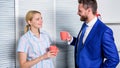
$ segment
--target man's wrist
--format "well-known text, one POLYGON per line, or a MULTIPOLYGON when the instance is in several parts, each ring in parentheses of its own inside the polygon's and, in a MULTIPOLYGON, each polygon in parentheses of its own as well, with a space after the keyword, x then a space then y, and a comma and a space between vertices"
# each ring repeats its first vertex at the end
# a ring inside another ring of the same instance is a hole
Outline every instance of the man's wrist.
POLYGON ((72 40, 73 42, 73 37, 71 37, 71 38, 68 42, 67 40, 68 44, 71 44, 72 40))

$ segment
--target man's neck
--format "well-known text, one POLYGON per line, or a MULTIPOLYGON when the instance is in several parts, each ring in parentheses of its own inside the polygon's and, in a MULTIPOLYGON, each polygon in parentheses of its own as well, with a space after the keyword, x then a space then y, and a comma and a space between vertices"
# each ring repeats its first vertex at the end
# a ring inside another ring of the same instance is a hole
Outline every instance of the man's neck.
POLYGON ((95 18, 95 15, 90 15, 86 21, 88 23, 95 18))

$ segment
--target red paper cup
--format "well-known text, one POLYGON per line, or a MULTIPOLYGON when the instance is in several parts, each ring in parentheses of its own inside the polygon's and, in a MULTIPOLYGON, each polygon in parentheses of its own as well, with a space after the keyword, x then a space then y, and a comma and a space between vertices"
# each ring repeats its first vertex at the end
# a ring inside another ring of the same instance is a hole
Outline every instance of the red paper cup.
POLYGON ((68 32, 66 31, 61 31, 60 34, 61 40, 66 41, 68 37, 68 32))
POLYGON ((56 54, 58 50, 58 48, 54 45, 50 46, 49 49, 50 51, 54 51, 56 54))

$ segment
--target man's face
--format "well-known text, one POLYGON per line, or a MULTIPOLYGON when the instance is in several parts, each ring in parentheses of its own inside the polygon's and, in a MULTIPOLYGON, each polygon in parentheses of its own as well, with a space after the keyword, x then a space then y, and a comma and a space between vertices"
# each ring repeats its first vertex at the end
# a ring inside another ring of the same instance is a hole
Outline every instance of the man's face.
POLYGON ((79 19, 82 21, 86 21, 88 18, 88 13, 86 9, 84 9, 83 4, 79 4, 78 7, 78 14, 81 18, 79 19))

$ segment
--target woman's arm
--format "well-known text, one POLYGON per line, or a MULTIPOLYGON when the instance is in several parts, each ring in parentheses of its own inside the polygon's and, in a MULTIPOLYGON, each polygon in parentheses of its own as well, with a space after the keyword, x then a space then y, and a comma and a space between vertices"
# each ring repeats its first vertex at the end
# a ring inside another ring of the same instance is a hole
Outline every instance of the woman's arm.
POLYGON ((27 54, 23 52, 19 52, 18 54, 19 58, 20 68, 29 68, 41 61, 48 58, 52 58, 56 56, 58 54, 53 53, 55 52, 50 51, 41 56, 37 58, 30 61, 27 61, 27 54))

